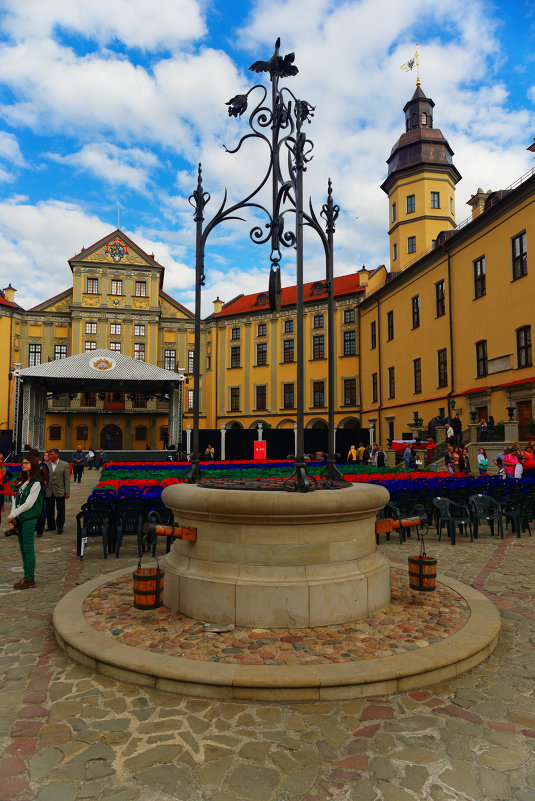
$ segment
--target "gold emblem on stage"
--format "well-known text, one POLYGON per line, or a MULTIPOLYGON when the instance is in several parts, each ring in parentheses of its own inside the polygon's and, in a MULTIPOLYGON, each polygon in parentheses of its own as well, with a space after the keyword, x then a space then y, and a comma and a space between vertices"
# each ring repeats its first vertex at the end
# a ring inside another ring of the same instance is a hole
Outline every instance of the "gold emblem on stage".
POLYGON ((100 370, 105 370, 109 369, 113 367, 113 362, 105 358, 98 358, 92 362, 91 366, 95 369, 100 370))

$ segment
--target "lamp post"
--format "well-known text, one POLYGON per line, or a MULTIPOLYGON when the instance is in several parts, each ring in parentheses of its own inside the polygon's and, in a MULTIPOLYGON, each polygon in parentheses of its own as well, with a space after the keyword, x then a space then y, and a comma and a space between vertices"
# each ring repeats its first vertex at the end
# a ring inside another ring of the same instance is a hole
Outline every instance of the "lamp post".
POLYGON ((227 206, 227 191, 215 216, 204 226, 204 210, 211 197, 203 188, 201 164, 198 168, 197 187, 188 200, 195 210, 194 219, 196 226, 195 331, 193 370, 194 385, 193 414, 193 444, 190 468, 185 479, 188 483, 198 483, 200 479, 199 429, 201 288, 205 282, 204 255, 207 238, 217 225, 230 220, 243 219, 237 213, 249 209, 266 217, 265 228, 256 223, 248 233, 253 244, 270 244, 269 302, 271 311, 279 311, 281 299, 280 263, 283 248, 293 248, 295 252, 296 282, 296 445, 294 474, 284 483, 288 490, 308 491, 316 488, 318 482, 308 475, 304 451, 304 386, 303 239, 304 226, 312 228, 319 236, 325 251, 328 300, 328 343, 329 453, 323 482, 344 479, 335 467, 334 414, 335 383, 334 372, 334 342, 333 238, 339 207, 334 204, 330 178, 328 185, 328 196, 320 214, 326 224, 326 231, 322 229, 311 205, 308 212, 304 211, 303 176, 314 145, 304 131, 305 124, 310 123, 315 108, 307 101, 299 99, 285 86, 279 87, 279 80, 296 75, 298 70, 294 63, 294 54, 280 55, 280 39, 276 41, 274 53, 268 61, 255 61, 249 69, 257 73, 268 73, 271 84, 271 105, 267 103, 268 89, 259 83, 243 94, 234 96, 227 104, 229 116, 239 118, 246 112, 251 94, 260 91, 260 99, 249 115, 249 130, 229 153, 237 153, 246 141, 252 138, 264 142, 269 154, 268 168, 260 184, 239 202, 227 206), (271 181, 271 205, 269 209, 260 202, 259 194, 271 181), (288 215, 293 215, 294 226, 287 226, 288 215))

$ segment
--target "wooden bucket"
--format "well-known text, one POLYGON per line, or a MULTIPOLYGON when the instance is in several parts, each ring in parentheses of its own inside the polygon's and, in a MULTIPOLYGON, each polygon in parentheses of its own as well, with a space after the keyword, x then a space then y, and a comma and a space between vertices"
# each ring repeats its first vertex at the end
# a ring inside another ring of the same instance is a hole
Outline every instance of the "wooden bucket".
POLYGON ((411 589, 419 591, 428 592, 435 591, 436 587, 436 579, 437 559, 426 556, 425 552, 419 556, 408 557, 409 577, 409 585, 411 589))
POLYGON ((143 610, 152 610, 158 608, 162 605, 164 578, 164 573, 160 568, 158 563, 157 568, 142 568, 139 560, 137 569, 133 573, 134 605, 136 609, 143 610))

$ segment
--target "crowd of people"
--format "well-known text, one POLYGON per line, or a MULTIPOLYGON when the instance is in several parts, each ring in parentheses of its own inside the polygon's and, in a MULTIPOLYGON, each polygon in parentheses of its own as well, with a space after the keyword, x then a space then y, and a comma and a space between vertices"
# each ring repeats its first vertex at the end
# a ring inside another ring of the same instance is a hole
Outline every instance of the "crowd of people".
POLYGON ((372 465, 379 467, 384 467, 386 462, 384 452, 382 448, 379 444, 365 446, 361 441, 358 447, 351 445, 347 456, 347 462, 363 466, 372 465))

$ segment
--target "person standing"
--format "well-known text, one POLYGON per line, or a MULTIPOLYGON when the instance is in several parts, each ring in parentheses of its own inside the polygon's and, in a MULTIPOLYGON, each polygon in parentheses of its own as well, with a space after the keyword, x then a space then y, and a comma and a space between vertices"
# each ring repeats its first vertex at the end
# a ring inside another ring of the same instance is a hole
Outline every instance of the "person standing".
POLYGON ((487 473, 489 461, 486 452, 484 448, 480 448, 479 453, 477 458, 479 473, 479 475, 486 475, 487 473))
POLYGON ((14 474, 9 468, 5 467, 3 454, 0 454, 0 514, 4 507, 5 494, 5 484, 10 482, 14 478, 14 474))
POLYGON ((358 448, 357 449, 357 461, 356 459, 357 464, 363 464, 364 460, 364 455, 365 449, 364 445, 361 441, 358 448))
POLYGON ((41 493, 43 497, 42 508, 41 513, 36 523, 36 536, 40 538, 43 534, 45 526, 46 514, 46 505, 44 501, 44 497, 49 478, 49 473, 47 464, 49 456, 48 450, 44 452, 42 461, 40 458, 39 452, 33 448, 28 455, 34 458, 38 461, 39 465, 41 484, 41 493))
POLYGON ((98 461, 96 469, 101 469, 104 467, 106 460, 106 455, 102 448, 100 448, 96 458, 97 458, 98 461))
POLYGON ((29 456, 22 460, 21 469, 17 482, 17 489, 8 518, 11 531, 18 525, 18 538, 24 569, 24 578, 12 586, 15 590, 35 587, 35 560, 34 535, 37 521, 42 509, 43 497, 41 491, 42 486, 40 478, 39 462, 35 457, 29 456))
POLYGON ((54 448, 49 451, 49 460, 48 464, 49 474, 49 482, 45 493, 47 520, 47 530, 52 531, 57 530, 60 535, 63 531, 65 519, 65 500, 69 498, 70 488, 70 481, 69 466, 67 462, 59 460, 59 452, 57 448, 54 448))
POLYGON ((95 467, 96 470, 95 461, 95 454, 94 450, 91 445, 88 450, 87 457, 87 461, 88 469, 91 470, 95 467))
POLYGON ((457 446, 460 446, 462 442, 462 424, 459 413, 457 412, 451 424, 453 429, 455 442, 453 443, 457 446))
POLYGON ((355 445, 351 445, 349 451, 348 450, 347 461, 348 463, 355 462, 356 464, 357 458, 357 451, 355 445))
POLYGON ((76 484, 76 481, 81 484, 81 476, 82 478, 85 462, 85 455, 81 445, 78 445, 76 450, 73 452, 71 461, 73 465, 73 480, 76 484))

